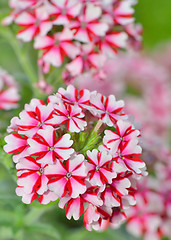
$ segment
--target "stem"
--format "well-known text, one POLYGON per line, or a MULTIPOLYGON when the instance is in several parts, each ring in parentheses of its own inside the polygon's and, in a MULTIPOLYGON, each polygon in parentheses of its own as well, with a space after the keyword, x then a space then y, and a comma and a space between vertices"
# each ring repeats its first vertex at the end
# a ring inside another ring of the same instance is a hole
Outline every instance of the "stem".
MULTIPOLYGON (((35 84, 37 81, 37 77, 31 65, 26 56, 23 52, 21 46, 20 46, 18 41, 15 38, 10 30, 6 28, 0 28, 0 35, 4 37, 12 47, 18 59, 18 60, 24 71, 26 73, 31 84, 35 84)), ((33 90, 34 92, 34 87, 33 90)))
POLYGON ((98 131, 102 125, 103 123, 101 119, 99 119, 97 123, 92 132, 93 133, 98 132, 98 131))

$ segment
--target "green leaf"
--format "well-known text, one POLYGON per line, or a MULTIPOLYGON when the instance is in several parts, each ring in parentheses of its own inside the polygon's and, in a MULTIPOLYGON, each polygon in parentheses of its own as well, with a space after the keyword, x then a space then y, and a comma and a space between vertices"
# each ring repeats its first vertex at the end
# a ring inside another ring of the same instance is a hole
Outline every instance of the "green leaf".
POLYGON ((43 234, 47 234, 46 235, 53 238, 57 240, 60 239, 61 239, 61 238, 58 231, 53 227, 47 224, 39 223, 35 223, 35 224, 28 226, 25 228, 27 232, 35 232, 43 234))

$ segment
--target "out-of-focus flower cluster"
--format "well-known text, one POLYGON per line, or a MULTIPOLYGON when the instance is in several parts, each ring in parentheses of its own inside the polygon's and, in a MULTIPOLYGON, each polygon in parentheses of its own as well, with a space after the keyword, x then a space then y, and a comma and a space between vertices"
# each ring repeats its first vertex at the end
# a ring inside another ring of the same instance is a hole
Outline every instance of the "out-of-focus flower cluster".
POLYGON ((0 110, 11 110, 9 109, 17 108, 20 97, 18 93, 18 87, 13 77, 10 75, 4 70, 0 68, 0 110))
POLYGON ((128 217, 127 228, 129 232, 138 237, 144 236, 143 237, 144 240, 149 240, 153 239, 156 240, 160 240, 166 237, 171 238, 171 228, 170 230, 171 222, 171 173, 171 153, 165 159, 165 163, 160 163, 160 162, 155 165, 155 175, 143 180, 138 187, 138 190, 135 196, 137 201, 137 204, 131 210, 126 213, 128 217))
POLYGON ((83 213, 84 224, 87 229, 104 230, 109 226, 113 227, 117 227, 122 221, 126 219, 125 210, 135 203, 136 182, 142 175, 146 175, 145 168, 145 163, 139 158, 142 150, 139 144, 139 140, 140 132, 127 120, 127 116, 123 113, 124 102, 116 100, 114 95, 105 96, 96 92, 91 92, 86 89, 79 91, 70 84, 66 90, 60 87, 56 94, 48 97, 47 104, 37 99, 32 99, 30 103, 25 105, 25 109, 16 117, 11 120, 11 124, 8 129, 9 135, 5 137, 6 144, 3 149, 8 153, 13 153, 13 160, 16 165, 18 181, 17 182, 18 186, 16 190, 17 195, 22 196, 22 201, 28 204, 38 198, 39 203, 47 204, 51 201, 59 200, 59 208, 66 208, 66 215, 69 220, 72 216, 77 221, 83 213))
POLYGON ((165 50, 165 55, 163 49, 160 53, 154 54, 151 57, 143 55, 118 56, 117 60, 109 60, 101 70, 101 76, 98 71, 92 85, 93 72, 81 75, 74 84, 81 87, 85 87, 91 90, 97 89, 100 92, 107 95, 113 93, 120 98, 125 96, 126 108, 126 113, 135 117, 134 124, 137 128, 142 130, 141 143, 143 150, 142 158, 148 166, 149 176, 141 182, 139 182, 138 189, 136 194, 137 204, 126 213, 128 217, 127 227, 130 232, 136 236, 141 237, 146 240, 159 240, 165 237, 171 238, 170 223, 171 225, 171 216, 170 212, 171 206, 171 180, 170 176, 171 170, 171 151, 170 147, 171 111, 171 91, 169 55, 169 50, 165 50), (143 125, 138 126, 137 122, 139 122, 143 125))
POLYGON ((142 29, 140 25, 135 25, 133 16, 134 12, 133 6, 136 4, 136 0, 80 0, 37 0, 10 0, 10 6, 12 9, 11 15, 3 20, 3 24, 7 25, 13 22, 19 26, 20 28, 17 35, 18 39, 27 42, 34 40, 34 48, 40 50, 41 56, 39 62, 45 73, 49 73, 50 64, 56 67, 60 67, 65 61, 66 67, 63 76, 66 82, 70 82, 81 73, 93 69, 101 68, 103 65, 107 57, 114 58, 116 55, 119 49, 129 49, 133 47, 138 48, 140 47, 142 29))

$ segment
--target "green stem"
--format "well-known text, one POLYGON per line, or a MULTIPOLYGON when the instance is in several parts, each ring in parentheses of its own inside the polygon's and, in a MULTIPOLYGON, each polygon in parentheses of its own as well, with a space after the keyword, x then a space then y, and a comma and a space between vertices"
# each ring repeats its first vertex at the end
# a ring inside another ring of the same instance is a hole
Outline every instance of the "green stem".
POLYGON ((34 207, 32 206, 30 210, 24 218, 24 221, 26 224, 28 226, 33 223, 37 221, 44 213, 52 209, 54 209, 54 205, 57 205, 58 201, 59 200, 55 201, 51 203, 48 205, 41 207, 34 207))
MULTIPOLYGON (((34 71, 32 66, 28 60, 24 52, 23 52, 21 47, 18 41, 9 29, 5 28, 0 28, 0 35, 6 39, 7 41, 12 47, 18 59, 18 60, 24 71, 26 73, 31 84, 35 84, 37 81, 37 77, 34 71)), ((34 91, 34 88, 33 89, 34 91)))

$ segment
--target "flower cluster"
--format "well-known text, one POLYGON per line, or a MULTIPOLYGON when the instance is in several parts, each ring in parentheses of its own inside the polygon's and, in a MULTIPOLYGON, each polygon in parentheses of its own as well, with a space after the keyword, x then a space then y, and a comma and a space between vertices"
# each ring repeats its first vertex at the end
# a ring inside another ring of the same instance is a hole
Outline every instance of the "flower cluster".
POLYGON ((63 74, 66 80, 70 81, 81 73, 91 69, 95 69, 102 66, 105 61, 106 57, 115 57, 118 51, 117 50, 130 48, 131 43, 133 45, 142 40, 140 36, 141 32, 140 28, 134 24, 134 19, 133 15, 134 11, 133 7, 137 2, 133 0, 108 0, 110 1, 102 0, 91 1, 79 0, 64 0, 60 1, 56 0, 10 0, 10 6, 12 9, 11 15, 3 20, 3 24, 7 25, 13 22, 19 26, 19 30, 17 34, 18 39, 28 42, 34 39, 34 48, 40 50, 41 52, 42 67, 46 73, 49 71, 49 66, 52 65, 59 68, 63 63, 66 56, 69 62, 66 66, 66 70, 63 74))
POLYGON ((15 108, 18 106, 18 102, 20 98, 20 97, 18 93, 18 88, 16 83, 13 77, 10 75, 4 70, 0 68, 0 110, 7 110, 15 108))
POLYGON ((8 153, 13 153, 13 160, 16 165, 18 179, 16 192, 18 196, 22 196, 22 201, 27 204, 38 198, 38 201, 43 204, 47 204, 51 201, 59 200, 59 207, 63 209, 66 208, 66 215, 69 220, 72 216, 77 221, 83 213, 84 224, 87 229, 104 230, 107 226, 115 227, 121 223, 126 218, 125 211, 130 206, 135 204, 134 194, 136 190, 136 182, 141 176, 146 174, 145 169, 145 163, 139 158, 142 150, 138 143, 140 134, 128 120, 126 120, 127 116, 123 113, 124 102, 116 100, 114 94, 106 97, 99 93, 95 92, 91 92, 86 89, 79 91, 70 84, 66 90, 60 87, 56 94, 48 97, 47 104, 37 99, 32 99, 30 103, 25 105, 25 109, 16 117, 11 120, 11 124, 8 129, 9 135, 5 137, 6 144, 3 149, 8 153))
POLYGON ((141 237, 143 236, 143 239, 148 240, 154 239, 155 240, 160 240, 164 237, 171 238, 170 223, 171 225, 171 187, 170 183, 171 179, 170 175, 171 171, 171 156, 170 153, 167 159, 167 162, 163 163, 157 163, 155 171, 155 176, 149 177, 145 180, 139 183, 138 190, 136 196, 137 204, 133 208, 128 210, 127 215, 128 216, 127 227, 128 231, 134 235, 134 236, 141 237))
POLYGON ((160 54, 155 52, 153 56, 141 55, 121 55, 115 60, 108 60, 101 71, 101 75, 97 74, 97 79, 92 83, 92 75, 91 73, 80 76, 76 81, 76 86, 88 88, 90 91, 95 89, 104 94, 108 95, 114 92, 117 97, 121 98, 125 97, 127 105, 125 112, 130 115, 134 116, 135 126, 142 131, 141 144, 143 151, 142 158, 148 167, 149 176, 138 184, 137 191, 135 197, 137 201, 137 205, 125 213, 129 217, 126 225, 130 233, 145 240, 160 240, 164 237, 171 238, 170 226, 171 222, 171 216, 170 212, 171 206, 171 190, 170 186, 171 160, 170 142, 171 116, 171 87, 170 78, 171 74, 170 69, 169 46, 166 50, 168 55, 162 50, 160 54), (141 126, 138 126, 137 122, 141 122, 141 126), (159 99, 160 104, 155 102, 159 99), (100 76, 104 76, 99 80, 99 78, 100 76))

